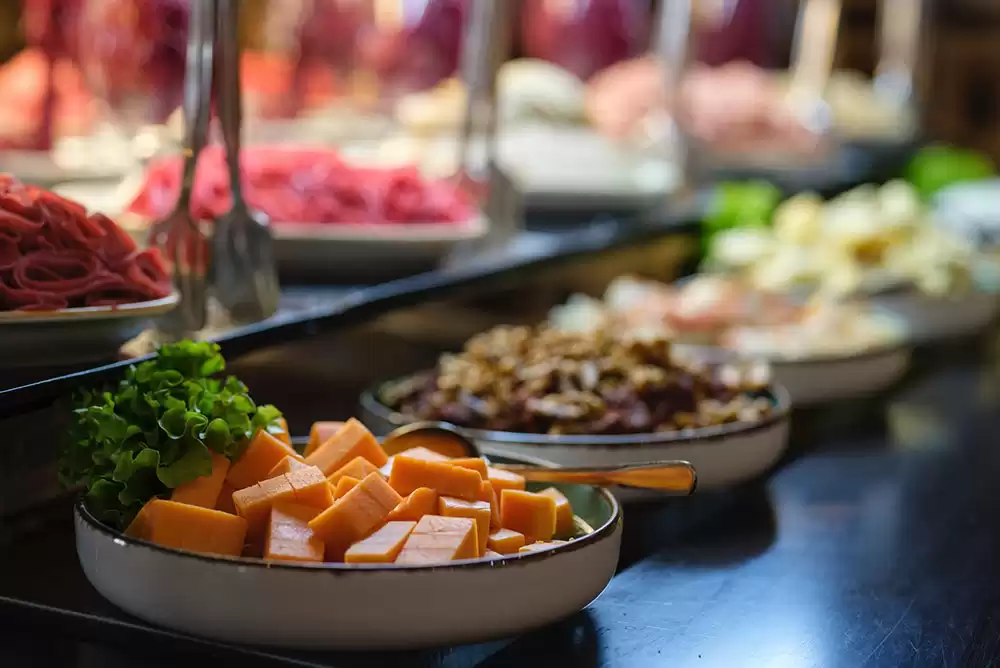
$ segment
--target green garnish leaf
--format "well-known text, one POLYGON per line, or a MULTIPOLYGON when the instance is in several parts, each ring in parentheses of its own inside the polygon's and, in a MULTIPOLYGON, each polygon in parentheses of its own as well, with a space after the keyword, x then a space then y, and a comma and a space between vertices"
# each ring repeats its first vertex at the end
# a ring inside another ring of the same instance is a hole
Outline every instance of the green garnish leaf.
POLYGON ((234 460, 240 457, 256 430, 278 431, 281 414, 274 406, 257 406, 248 393, 247 387, 234 377, 217 378, 226 366, 216 343, 185 341, 162 347, 155 358, 128 368, 120 381, 112 387, 80 390, 73 399, 72 426, 60 452, 59 477, 64 486, 86 485, 86 505, 102 521, 122 529, 150 498, 168 495, 172 489, 211 472, 213 451, 234 460))

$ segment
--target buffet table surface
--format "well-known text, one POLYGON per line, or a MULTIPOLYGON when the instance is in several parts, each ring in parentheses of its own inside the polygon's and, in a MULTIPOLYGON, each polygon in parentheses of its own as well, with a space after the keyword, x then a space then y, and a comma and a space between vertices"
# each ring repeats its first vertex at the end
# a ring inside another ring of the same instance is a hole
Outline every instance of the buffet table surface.
POLYGON ((627 507, 620 573, 594 605, 561 623, 527 635, 493 643, 410 653, 376 654, 290 654, 214 644, 154 629, 111 608, 86 582, 76 560, 68 500, 7 523, 0 538, 0 666, 176 666, 190 660, 200 665, 399 666, 579 666, 825 667, 988 666, 1000 658, 1000 529, 1000 498, 995 473, 1000 467, 1000 366, 994 362, 995 336, 919 352, 912 372, 898 389, 886 396, 795 414, 790 456, 769 478, 723 494, 706 494, 665 504, 627 507))

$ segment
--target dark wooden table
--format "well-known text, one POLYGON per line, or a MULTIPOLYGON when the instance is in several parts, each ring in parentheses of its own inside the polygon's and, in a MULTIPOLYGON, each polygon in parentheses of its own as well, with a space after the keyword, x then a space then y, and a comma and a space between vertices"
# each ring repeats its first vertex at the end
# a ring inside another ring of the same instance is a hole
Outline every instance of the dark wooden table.
POLYGON ((850 667, 959 666, 973 668, 1000 664, 1000 377, 992 359, 992 341, 976 341, 920 354, 917 367, 900 389, 888 396, 795 414, 790 458, 769 480, 723 494, 665 504, 628 507, 620 572, 605 593, 587 610, 555 626, 506 641, 420 653, 349 655, 300 654, 282 659, 174 637, 147 628, 111 608, 85 583, 75 559, 67 505, 10 532, 0 547, 0 595, 76 611, 77 617, 14 605, 0 605, 0 666, 97 666, 260 665, 401 666, 547 666, 850 667), (86 614, 112 618, 112 625, 86 614))

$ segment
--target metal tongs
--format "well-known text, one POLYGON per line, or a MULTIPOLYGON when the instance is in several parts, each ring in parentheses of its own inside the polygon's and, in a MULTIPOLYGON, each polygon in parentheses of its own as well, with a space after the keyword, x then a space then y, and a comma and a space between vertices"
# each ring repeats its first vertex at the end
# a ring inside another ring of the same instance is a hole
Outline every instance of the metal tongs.
POLYGON ((172 267, 174 283, 180 298, 179 307, 160 323, 160 330, 172 337, 185 336, 204 328, 206 323, 206 283, 209 263, 207 242, 190 210, 197 160, 207 141, 213 73, 216 0, 201 0, 191 4, 190 33, 187 46, 183 109, 185 121, 185 133, 183 145, 184 162, 179 196, 172 213, 155 223, 150 230, 149 245, 162 249, 172 267))
POLYGON ((212 290, 215 297, 234 323, 250 323, 265 319, 276 313, 280 293, 271 232, 268 218, 260 212, 250 210, 243 196, 240 165, 242 116, 240 82, 240 51, 238 31, 239 0, 214 0, 218 2, 217 27, 220 51, 218 61, 219 112, 226 155, 232 201, 231 209, 216 221, 213 240, 212 290))

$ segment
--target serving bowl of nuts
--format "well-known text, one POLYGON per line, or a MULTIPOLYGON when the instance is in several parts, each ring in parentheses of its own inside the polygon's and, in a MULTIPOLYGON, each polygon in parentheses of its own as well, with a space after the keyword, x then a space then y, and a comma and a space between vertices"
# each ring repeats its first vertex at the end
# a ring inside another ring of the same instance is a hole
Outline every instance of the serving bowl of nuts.
POLYGON ((731 359, 713 359, 709 351, 674 346, 665 335, 647 331, 624 332, 602 328, 586 331, 565 331, 545 324, 535 327, 498 327, 470 338, 459 353, 443 355, 434 369, 382 384, 362 394, 361 405, 368 425, 381 433, 414 421, 430 420, 449 422, 459 427, 486 452, 515 453, 537 457, 562 466, 624 465, 659 460, 685 460, 696 468, 701 489, 732 485, 765 473, 787 448, 790 400, 785 390, 771 381, 768 365, 731 359))

